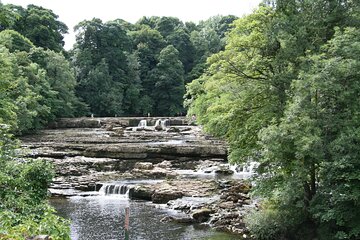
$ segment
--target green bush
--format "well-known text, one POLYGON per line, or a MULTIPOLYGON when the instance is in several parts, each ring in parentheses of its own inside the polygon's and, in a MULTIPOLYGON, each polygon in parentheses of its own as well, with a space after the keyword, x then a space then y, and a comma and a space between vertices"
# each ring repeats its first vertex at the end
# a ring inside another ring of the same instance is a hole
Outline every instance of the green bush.
POLYGON ((314 226, 312 221, 308 220, 308 217, 301 207, 299 207, 294 204, 289 203, 285 205, 280 202, 281 201, 264 201, 261 206, 262 206, 260 211, 253 211, 245 217, 246 224, 254 238, 258 240, 274 240, 297 239, 301 240, 308 239, 313 239, 315 226, 314 226))
POLYGON ((54 174, 51 164, 42 160, 32 160, 17 158, 15 152, 15 142, 7 132, 8 128, 4 125, 0 125, 0 239, 22 240, 32 236, 47 234, 56 240, 65 240, 70 239, 69 234, 69 223, 65 220, 55 215, 55 210, 49 206, 46 199, 47 195, 47 188, 54 174))

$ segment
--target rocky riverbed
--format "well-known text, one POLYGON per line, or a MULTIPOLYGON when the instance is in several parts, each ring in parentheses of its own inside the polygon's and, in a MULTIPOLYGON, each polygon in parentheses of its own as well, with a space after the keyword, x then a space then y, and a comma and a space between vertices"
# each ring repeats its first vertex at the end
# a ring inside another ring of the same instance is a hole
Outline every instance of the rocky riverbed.
POLYGON ((125 186, 130 199, 139 199, 149 201, 158 204, 167 204, 168 208, 185 212, 187 217, 177 218, 169 217, 162 220, 191 223, 205 223, 217 229, 242 234, 248 234, 242 220, 243 216, 251 208, 255 206, 248 195, 251 186, 243 178, 248 173, 227 165, 227 147, 225 142, 207 135, 202 132, 200 127, 189 125, 185 118, 82 118, 78 119, 62 119, 35 135, 26 136, 22 138, 22 151, 25 156, 33 158, 42 158, 54 163, 56 172, 56 177, 53 181, 49 190, 53 197, 87 196, 93 194, 104 194, 104 186, 110 186, 106 189, 117 189, 117 193, 123 193, 120 187, 125 186), (139 179, 159 180, 152 184, 143 184, 139 179), (118 185, 126 180, 129 184, 118 185))

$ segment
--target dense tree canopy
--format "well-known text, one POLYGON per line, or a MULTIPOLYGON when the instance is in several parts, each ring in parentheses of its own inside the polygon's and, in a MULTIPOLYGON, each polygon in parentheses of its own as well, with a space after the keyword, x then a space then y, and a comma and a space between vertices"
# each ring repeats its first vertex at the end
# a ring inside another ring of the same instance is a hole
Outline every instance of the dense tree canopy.
POLYGON ((182 113, 184 109, 180 106, 183 99, 182 94, 185 82, 190 82, 201 74, 205 67, 205 60, 211 53, 215 53, 224 47, 225 32, 230 29, 230 25, 236 17, 230 16, 224 17, 219 16, 198 25, 191 23, 185 24, 175 17, 143 17, 135 24, 130 24, 120 19, 104 23, 99 18, 79 23, 77 27, 77 42, 73 51, 73 64, 76 69, 78 86, 77 93, 89 106, 92 113, 99 116, 124 115, 173 115, 182 113), (171 44, 178 53, 168 55, 166 59, 180 69, 175 70, 171 64, 164 64, 161 52, 171 44), (165 87, 159 87, 161 80, 156 77, 171 79, 178 90, 165 87), (165 97, 169 103, 160 105, 159 99, 165 97))
POLYGON ((358 204, 359 194, 359 167, 357 157, 359 108, 357 103, 359 96, 358 88, 359 40, 359 3, 355 1, 318 0, 314 1, 279 1, 268 1, 252 14, 235 21, 234 27, 228 36, 225 50, 209 58, 207 71, 187 87, 186 103, 190 106, 189 114, 197 114, 198 120, 209 131, 228 140, 231 148, 230 159, 235 162, 254 161, 259 162, 256 193, 263 197, 263 210, 247 218, 250 228, 257 239, 356 239, 360 237, 358 204))
MULTIPOLYGON (((74 91, 76 83, 74 72, 69 63, 61 53, 38 47, 29 39, 25 37, 20 33, 11 29, 12 27, 8 26, 10 29, 3 29, 0 33, 0 49, 3 63, 0 67, 3 75, 1 79, 1 110, 0 123, 9 124, 14 132, 21 133, 41 127, 58 117, 72 116, 77 112, 82 109, 86 110, 86 106, 77 99, 74 91)), ((11 5, 1 5, 0 8, 8 14, 18 15, 12 24, 19 24, 22 12, 27 10, 11 5), (16 9, 16 11, 10 11, 16 9)), ((38 9, 38 7, 30 6, 34 9, 38 9)), ((50 35, 44 38, 52 38, 50 35)))
POLYGON ((70 230, 67 221, 59 217, 54 214, 55 210, 49 206, 46 200, 47 194, 47 189, 52 179, 54 173, 50 163, 42 160, 34 160, 20 159, 16 156, 15 151, 16 143, 8 132, 8 125, 0 124, 0 183, 1 187, 0 196, 0 238, 6 240, 19 240, 28 239, 34 236, 44 234, 50 235, 52 239, 59 240, 70 240, 69 234, 70 230))
POLYGON ((63 36, 67 31, 67 26, 58 20, 58 16, 50 10, 32 4, 25 8, 10 4, 5 5, 0 2, 0 187, 0 238, 16 240, 29 239, 36 235, 47 234, 53 239, 64 240, 69 239, 69 224, 55 215, 53 209, 46 203, 47 189, 54 175, 51 164, 41 160, 32 161, 18 156, 14 149, 18 147, 13 141, 9 133, 21 135, 45 126, 56 118, 88 115, 92 113, 98 116, 135 115, 154 115, 165 116, 183 114, 185 110, 182 104, 185 87, 185 78, 189 82, 204 71, 206 57, 224 47, 225 33, 232 21, 233 17, 217 17, 215 22, 221 25, 185 23, 174 17, 159 17, 143 18, 135 25, 119 19, 103 23, 100 19, 85 20, 76 25, 77 41, 74 48, 69 53, 64 50, 63 36), (212 42, 197 49, 192 32, 202 32, 202 38, 196 40, 200 42, 211 35, 212 42), (222 46, 215 46, 221 42, 222 46))
POLYGON ((58 16, 48 9, 33 5, 30 5, 25 9, 19 6, 9 4, 7 5, 0 5, 0 17, 0 26, 0 30, 9 29, 15 30, 30 40, 35 46, 60 52, 63 51, 64 42, 63 39, 63 34, 67 33, 68 28, 65 24, 58 20, 58 16))
POLYGON ((0 182, 4 189, 0 194, 0 238, 16 239, 22 237, 16 234, 25 231, 27 235, 37 234, 39 228, 58 233, 57 224, 61 231, 53 239, 68 239, 67 231, 60 219, 54 217, 44 202, 46 188, 52 173, 49 165, 41 161, 17 163, 8 131, 19 134, 38 128, 57 118, 92 113, 99 116, 130 115, 152 115, 171 116, 181 114, 185 111, 182 105, 185 83, 187 87, 185 102, 190 114, 196 114, 198 122, 208 131, 227 140, 230 147, 230 160, 234 162, 258 161, 255 194, 261 196, 262 209, 247 218, 248 226, 257 239, 360 239, 359 185, 359 160, 360 128, 359 124, 360 68, 360 2, 347 0, 267 0, 252 14, 238 19, 234 16, 215 16, 198 24, 189 22, 185 23, 174 17, 143 17, 135 25, 119 19, 103 23, 100 19, 85 20, 76 25, 77 39, 74 48, 65 58, 63 35, 68 29, 51 10, 32 5, 25 8, 0 2, 0 182))

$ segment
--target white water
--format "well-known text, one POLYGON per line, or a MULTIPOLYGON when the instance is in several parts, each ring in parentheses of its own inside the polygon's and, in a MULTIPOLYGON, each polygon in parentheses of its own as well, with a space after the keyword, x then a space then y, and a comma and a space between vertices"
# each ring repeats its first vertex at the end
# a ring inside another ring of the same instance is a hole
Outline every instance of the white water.
POLYGON ((142 128, 147 127, 147 120, 140 120, 139 125, 138 123, 138 127, 144 127, 142 128))
POLYGON ((169 125, 171 125, 168 123, 170 123, 168 119, 163 120, 159 119, 155 122, 154 128, 157 129, 166 130, 169 125))

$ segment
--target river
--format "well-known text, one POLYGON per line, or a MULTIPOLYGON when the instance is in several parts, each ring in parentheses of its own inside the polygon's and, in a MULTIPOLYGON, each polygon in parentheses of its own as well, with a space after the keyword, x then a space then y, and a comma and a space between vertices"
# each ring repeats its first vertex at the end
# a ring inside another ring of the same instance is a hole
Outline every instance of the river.
POLYGON ((239 235, 233 235, 214 231, 205 226, 199 225, 192 225, 169 222, 161 222, 161 219, 169 215, 175 215, 182 214, 165 208, 164 205, 154 204, 149 202, 129 200, 125 195, 111 195, 109 196, 97 196, 62 198, 51 199, 51 203, 57 210, 61 216, 71 220, 71 240, 116 240, 125 239, 124 232, 125 208, 129 206, 130 212, 130 224, 129 239, 134 240, 191 240, 195 239, 202 240, 232 240, 239 239, 239 235))

